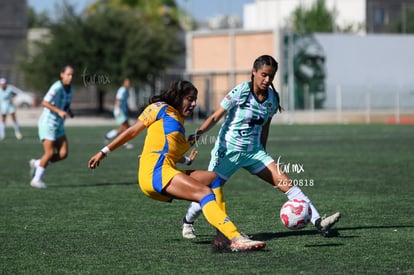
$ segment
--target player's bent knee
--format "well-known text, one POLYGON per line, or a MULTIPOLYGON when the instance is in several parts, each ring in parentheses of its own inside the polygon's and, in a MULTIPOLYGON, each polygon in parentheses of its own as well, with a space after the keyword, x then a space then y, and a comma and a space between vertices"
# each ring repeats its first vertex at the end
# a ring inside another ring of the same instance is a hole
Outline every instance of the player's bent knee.
POLYGON ((66 159, 68 157, 68 153, 66 152, 59 152, 55 157, 56 161, 58 161, 66 159))
POLYGON ((215 197, 214 193, 210 193, 206 195, 202 197, 202 198, 199 203, 200 203, 201 208, 208 203, 212 201, 215 201, 215 197))

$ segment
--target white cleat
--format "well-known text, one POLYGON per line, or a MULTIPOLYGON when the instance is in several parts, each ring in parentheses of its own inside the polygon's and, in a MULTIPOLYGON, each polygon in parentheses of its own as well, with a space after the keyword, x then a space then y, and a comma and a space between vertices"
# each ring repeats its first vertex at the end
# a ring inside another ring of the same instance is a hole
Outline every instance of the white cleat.
POLYGON ((332 215, 327 217, 325 217, 325 216, 317 220, 315 224, 316 227, 319 231, 323 237, 327 237, 329 235, 329 231, 339 220, 341 216, 341 212, 337 212, 332 215))
POLYGON ((182 223, 182 234, 183 238, 189 239, 193 239, 196 238, 195 231, 193 224, 186 223, 182 223))
POLYGON ((32 180, 30 184, 32 187, 36 188, 43 189, 47 188, 46 184, 44 182, 40 181, 36 181, 32 180))
POLYGON ((253 251, 261 250, 262 249, 266 246, 265 242, 252 240, 249 238, 245 236, 242 235, 238 237, 231 240, 230 247, 231 251, 234 252, 253 251))

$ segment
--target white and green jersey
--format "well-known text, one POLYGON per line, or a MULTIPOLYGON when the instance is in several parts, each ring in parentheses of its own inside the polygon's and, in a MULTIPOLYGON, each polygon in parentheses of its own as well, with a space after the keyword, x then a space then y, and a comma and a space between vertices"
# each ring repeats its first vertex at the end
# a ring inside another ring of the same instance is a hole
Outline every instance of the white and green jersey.
POLYGON ((220 103, 221 107, 227 111, 226 118, 220 129, 218 138, 215 144, 224 149, 225 148, 230 151, 242 151, 249 152, 257 150, 262 147, 261 142, 261 138, 262 128, 273 116, 277 112, 279 104, 278 100, 273 90, 268 87, 268 98, 261 103, 250 89, 251 82, 243 82, 229 92, 220 103))
POLYGON ((0 101, 5 104, 11 104, 11 101, 14 96, 16 96, 15 92, 12 89, 8 84, 4 90, 0 86, 0 101))
MULTIPOLYGON (((74 86, 70 85, 67 91, 64 86, 60 80, 58 80, 51 86, 46 94, 43 99, 44 100, 50 103, 54 106, 58 108, 67 112, 69 110, 72 99, 72 95, 73 87, 74 86)), ((53 127, 53 128, 61 126, 64 124, 64 120, 56 113, 47 108, 43 108, 43 111, 41 115, 39 120, 39 124, 43 127, 53 127)))
POLYGON ((119 106, 121 111, 126 115, 128 115, 128 107, 129 91, 126 87, 122 86, 118 89, 118 90, 116 94, 116 99, 119 100, 119 106))
POLYGON ((13 105, 12 98, 17 95, 16 94, 12 89, 11 86, 8 85, 4 90, 0 87, 0 101, 1 105, 0 110, 1 110, 1 114, 5 114, 14 113, 15 111, 15 106, 13 105))

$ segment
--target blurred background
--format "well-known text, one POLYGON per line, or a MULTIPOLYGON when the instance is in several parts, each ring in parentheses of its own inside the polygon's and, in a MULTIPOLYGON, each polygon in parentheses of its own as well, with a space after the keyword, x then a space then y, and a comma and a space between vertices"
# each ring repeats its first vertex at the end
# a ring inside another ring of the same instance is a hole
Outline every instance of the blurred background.
POLYGON ((270 54, 278 60, 280 66, 274 83, 281 96, 284 111, 276 123, 414 123, 414 0, 206 0, 69 0, 63 1, 3 0, 0 12, 0 77, 5 77, 21 92, 19 107, 37 110, 39 102, 51 84, 59 78, 60 67, 71 63, 76 69, 73 109, 81 116, 110 116, 116 91, 126 76, 132 80, 129 106, 136 116, 147 103, 148 98, 166 88, 172 80, 185 78, 193 82, 199 89, 198 111, 193 115, 195 119, 204 117, 215 110, 223 96, 240 82, 249 80, 254 59, 263 54, 270 54))

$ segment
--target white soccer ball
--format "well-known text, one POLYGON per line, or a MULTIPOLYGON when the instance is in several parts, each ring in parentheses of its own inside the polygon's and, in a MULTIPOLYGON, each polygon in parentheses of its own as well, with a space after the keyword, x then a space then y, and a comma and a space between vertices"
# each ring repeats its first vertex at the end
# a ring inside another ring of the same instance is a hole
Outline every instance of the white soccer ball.
POLYGON ((296 230, 301 229, 307 226, 311 219, 312 211, 309 205, 306 201, 294 199, 295 200, 290 200, 284 203, 281 208, 280 213, 280 218, 283 224, 289 229, 296 230))

